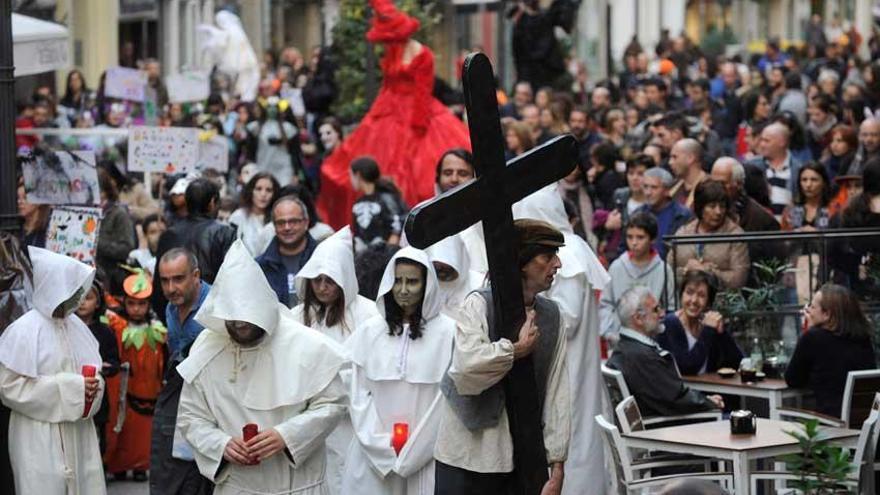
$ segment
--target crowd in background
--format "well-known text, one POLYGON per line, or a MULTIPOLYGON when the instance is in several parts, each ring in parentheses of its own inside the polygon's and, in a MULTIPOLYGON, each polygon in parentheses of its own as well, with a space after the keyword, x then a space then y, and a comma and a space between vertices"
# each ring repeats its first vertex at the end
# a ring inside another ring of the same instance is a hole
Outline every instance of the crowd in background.
MULTIPOLYGON (((794 265, 820 248, 808 242, 729 242, 680 244, 673 251, 662 239, 671 235, 736 235, 777 230, 807 232, 838 228, 880 227, 880 113, 880 43, 876 36, 864 41, 858 33, 830 33, 814 17, 806 43, 785 47, 771 38, 763 53, 728 57, 700 48, 685 36, 664 36, 653 50, 645 50, 635 38, 625 52, 621 70, 612 77, 594 81, 577 62, 570 60, 572 84, 560 89, 518 81, 508 92, 498 89, 507 158, 517 157, 561 134, 571 133, 578 141, 578 167, 558 184, 573 231, 587 240, 613 276, 601 299, 602 335, 613 344, 621 327, 616 315, 617 298, 634 284, 648 285, 668 314, 668 343, 684 372, 691 348, 675 335, 699 334, 716 292, 755 285, 754 265, 775 258, 794 265), (869 44, 871 60, 856 56, 861 42, 869 44)), ((229 172, 204 170, 197 176, 151 175, 147 185, 143 175, 126 171, 126 140, 114 135, 16 137, 20 151, 47 145, 97 151, 103 215, 95 259, 103 285, 96 293, 125 315, 129 272, 119 265, 139 266, 157 280, 156 259, 173 247, 196 245, 201 278, 210 284, 232 240, 240 238, 258 261, 280 300, 292 308, 299 298, 292 280, 319 242, 334 231, 319 218, 314 204, 321 191, 321 162, 343 141, 346 127, 330 113, 335 92, 332 61, 318 47, 306 55, 290 46, 278 54, 266 52, 257 102, 239 102, 222 77, 215 77, 210 98, 193 104, 169 103, 160 64, 152 59, 140 64, 157 96, 157 115, 140 104, 104 97, 102 81, 88 81, 73 69, 57 95, 48 87, 38 87, 29 101, 19 103, 17 128, 120 128, 141 124, 200 128, 226 137, 229 145, 229 172)), ((353 220, 361 294, 374 300, 383 268, 401 241, 402 223, 410 207, 372 159, 366 156, 351 163, 352 186, 379 207, 365 226, 353 220)), ((875 302, 880 290, 879 238, 839 240, 828 244, 827 279, 848 287, 863 301, 875 302)), ((50 206, 28 204, 22 184, 19 188, 19 210, 24 219, 24 243, 44 246, 50 206)), ((741 357, 729 336, 704 331, 710 349, 722 349, 709 367, 741 357)), ((465 150, 455 150, 449 163, 461 160, 463 181, 474 177, 473 160, 465 150)), ((163 291, 152 291, 153 319, 166 319, 163 291)), ((438 156, 438 190, 443 190, 440 174, 446 159, 438 156)), ((362 213, 356 201, 351 218, 362 213)))

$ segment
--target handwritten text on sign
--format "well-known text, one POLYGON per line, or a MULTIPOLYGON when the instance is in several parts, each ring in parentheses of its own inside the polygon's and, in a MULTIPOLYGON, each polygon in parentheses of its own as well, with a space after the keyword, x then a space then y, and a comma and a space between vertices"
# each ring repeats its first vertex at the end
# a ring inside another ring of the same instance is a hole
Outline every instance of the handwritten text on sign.
POLYGON ((128 170, 173 173, 184 173, 195 169, 199 155, 199 148, 198 129, 192 128, 162 127, 131 127, 128 145, 128 170))
POLYGON ((93 265, 95 258, 98 232, 102 215, 101 208, 79 207, 55 207, 52 212, 47 232, 46 248, 51 251, 69 256, 84 263, 93 265))
POLYGON ((24 180, 24 185, 28 203, 35 204, 74 205, 99 205, 100 197, 94 151, 47 151, 39 155, 30 155, 20 159, 24 180))

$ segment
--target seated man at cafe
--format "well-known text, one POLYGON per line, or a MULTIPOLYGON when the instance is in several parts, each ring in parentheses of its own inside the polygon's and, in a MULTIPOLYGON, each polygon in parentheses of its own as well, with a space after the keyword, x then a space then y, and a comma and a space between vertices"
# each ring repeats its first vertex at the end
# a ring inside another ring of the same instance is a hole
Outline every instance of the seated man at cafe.
POLYGON ((662 330, 663 308, 649 289, 643 286, 634 286, 621 295, 617 310, 621 323, 620 340, 607 364, 611 368, 622 372, 627 385, 644 416, 665 416, 686 414, 724 408, 724 403, 720 395, 705 395, 686 386, 678 374, 673 355, 660 347, 655 339, 662 330))

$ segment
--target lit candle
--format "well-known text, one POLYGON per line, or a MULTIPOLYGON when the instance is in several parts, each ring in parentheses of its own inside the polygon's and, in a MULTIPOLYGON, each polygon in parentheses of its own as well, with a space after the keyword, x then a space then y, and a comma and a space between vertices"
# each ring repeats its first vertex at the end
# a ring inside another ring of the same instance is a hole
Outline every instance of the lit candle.
POLYGON ((397 454, 399 454, 406 442, 408 438, 408 423, 395 423, 393 426, 392 442, 392 446, 397 454))
MULTIPOLYGON (((249 423, 244 425, 242 429, 242 433, 244 442, 247 443, 259 433, 259 428, 257 424, 253 423, 249 423)), ((250 462, 251 465, 259 464, 259 461, 253 458, 250 462)))
MULTIPOLYGON (((83 365, 81 372, 84 377, 95 377, 97 370, 95 366, 89 365, 83 365)), ((92 400, 86 400, 84 408, 83 417, 87 417, 92 404, 92 400)))

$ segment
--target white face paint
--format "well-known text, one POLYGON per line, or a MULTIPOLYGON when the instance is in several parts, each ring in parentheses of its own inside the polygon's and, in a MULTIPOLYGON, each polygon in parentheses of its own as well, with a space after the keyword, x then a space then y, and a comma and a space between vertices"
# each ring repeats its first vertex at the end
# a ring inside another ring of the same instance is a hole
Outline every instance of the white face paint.
POLYGON ((324 147, 328 152, 333 150, 340 142, 340 136, 330 124, 325 124, 319 127, 319 137, 324 147))

